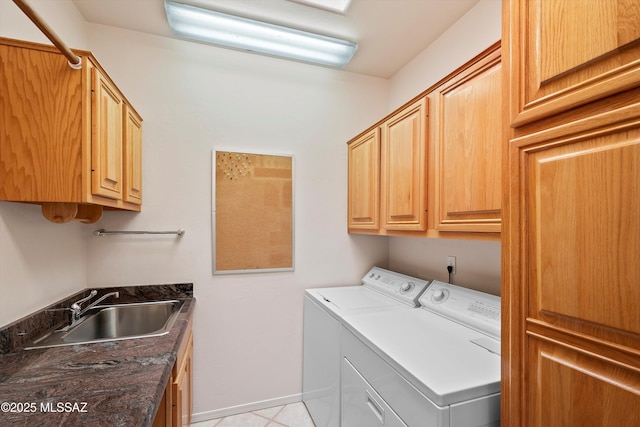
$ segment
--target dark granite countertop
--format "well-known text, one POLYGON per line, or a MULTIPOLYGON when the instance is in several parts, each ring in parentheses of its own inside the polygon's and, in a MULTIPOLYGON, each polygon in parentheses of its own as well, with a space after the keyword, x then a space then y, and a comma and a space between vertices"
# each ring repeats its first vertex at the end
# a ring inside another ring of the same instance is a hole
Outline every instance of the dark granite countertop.
MULTIPOLYGON (((0 426, 151 426, 175 361, 179 345, 192 315, 195 305, 191 287, 188 293, 179 295, 185 302, 170 332, 164 336, 28 350, 18 348, 0 356, 0 426)), ((136 295, 138 287, 100 289, 100 295, 114 289, 121 290, 121 302, 148 300, 173 299, 169 294, 160 299, 155 291, 148 295, 136 295)), ((24 320, 15 323, 23 328, 24 320)))

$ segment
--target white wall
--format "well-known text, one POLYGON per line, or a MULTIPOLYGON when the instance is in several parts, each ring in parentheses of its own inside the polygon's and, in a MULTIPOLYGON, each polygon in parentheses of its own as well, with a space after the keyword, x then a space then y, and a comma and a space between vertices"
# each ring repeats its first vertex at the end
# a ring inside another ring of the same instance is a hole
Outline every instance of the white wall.
MULTIPOLYGON (((39 206, 14 203, 0 202, 0 327, 84 288, 86 280, 86 253, 87 247, 86 228, 78 224, 54 225, 43 218, 39 206)), ((61 0, 54 2, 47 0, 30 0, 31 4, 69 46, 82 49, 86 47, 86 35, 84 21, 71 0, 61 0)), ((11 0, 0 0, 0 36, 50 44, 46 38, 11 0)))
POLYGON ((434 42, 391 78, 390 109, 395 109, 434 84, 487 48, 501 39, 501 0, 480 0, 477 4, 434 42))
MULTIPOLYGON (((501 0, 482 0, 436 41, 391 78, 390 108, 394 109, 434 84, 497 41, 501 38, 501 0)), ((390 239, 389 251, 390 255, 389 264, 390 268, 410 274, 445 281, 449 278, 446 269, 446 256, 456 256, 457 274, 452 277, 452 283, 498 295, 500 294, 500 244, 496 242, 470 241, 446 239, 423 239, 395 237, 390 239)))
POLYGON ((235 406, 282 398, 300 399, 302 363, 302 302, 304 287, 358 284, 363 273, 375 263, 387 264, 388 240, 365 236, 349 236, 346 232, 346 141, 387 113, 388 81, 313 66, 91 24, 89 42, 91 50, 144 118, 143 211, 139 214, 106 212, 95 228, 118 229, 187 229, 184 238, 110 237, 89 239, 88 282, 92 287, 134 283, 195 282, 196 305, 194 340, 195 344, 194 393, 196 419, 221 415, 221 411, 241 410, 235 406), (215 147, 270 153, 292 153, 295 158, 295 272, 222 276, 211 274, 211 152, 215 147))

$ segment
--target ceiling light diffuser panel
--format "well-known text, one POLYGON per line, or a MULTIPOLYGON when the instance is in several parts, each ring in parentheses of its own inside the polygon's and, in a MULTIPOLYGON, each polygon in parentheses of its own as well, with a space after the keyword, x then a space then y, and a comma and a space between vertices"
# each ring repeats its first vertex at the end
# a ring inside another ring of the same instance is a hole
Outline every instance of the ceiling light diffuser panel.
POLYGON ((175 35, 186 38, 231 48, 251 51, 303 61, 337 67, 344 67, 353 57, 358 47, 357 43, 245 18, 171 1, 165 0, 165 8, 170 28, 175 35))
POLYGON ((290 1, 301 4, 326 10, 337 13, 344 14, 348 8, 352 0, 288 0, 290 1))

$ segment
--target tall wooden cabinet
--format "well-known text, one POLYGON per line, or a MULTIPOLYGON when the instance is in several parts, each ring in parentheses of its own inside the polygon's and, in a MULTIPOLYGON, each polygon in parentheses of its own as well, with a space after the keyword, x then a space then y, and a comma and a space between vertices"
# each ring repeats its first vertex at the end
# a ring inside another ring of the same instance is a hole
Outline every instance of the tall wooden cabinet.
POLYGON ((640 58, 640 3, 632 0, 593 0, 587 3, 574 1, 510 0, 503 2, 503 38, 505 103, 511 127, 505 147, 504 182, 502 353, 503 361, 502 424, 512 426, 636 426, 640 418, 640 268, 637 260, 640 253, 640 58))
POLYGON ((192 392, 193 388, 193 342, 192 317, 189 322, 179 346, 176 359, 163 395, 159 405, 153 422, 152 427, 173 427, 190 426, 193 406, 192 392))
POLYGON ((42 204, 44 217, 55 222, 64 222, 73 219, 92 223, 101 217, 102 207, 137 211, 141 209, 142 119, 89 52, 75 51, 82 59, 82 68, 78 70, 69 67, 66 58, 51 46, 0 38, 0 141, 0 200, 42 204))

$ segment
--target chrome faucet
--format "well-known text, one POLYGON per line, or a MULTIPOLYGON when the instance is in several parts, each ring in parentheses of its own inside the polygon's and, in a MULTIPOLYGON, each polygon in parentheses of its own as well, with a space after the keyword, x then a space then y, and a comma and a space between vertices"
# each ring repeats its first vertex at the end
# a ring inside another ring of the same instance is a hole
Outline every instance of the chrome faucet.
POLYGON ((72 320, 71 318, 72 322, 73 323, 79 319, 82 310, 81 308, 81 304, 92 298, 96 295, 97 295, 97 291, 96 290, 92 290, 88 296, 77 301, 72 304, 70 308, 71 312, 72 320))
POLYGON ((66 331, 77 324, 81 318, 83 314, 110 296, 114 296, 115 298, 119 298, 119 292, 117 291, 108 293, 104 295, 83 309, 80 305, 97 295, 97 290, 92 290, 88 296, 79 300, 75 302, 68 308, 54 309, 50 309, 46 311, 53 311, 70 310, 70 318, 69 325, 57 330, 58 331, 66 331))
POLYGON ((71 308, 74 314, 76 321, 80 319, 80 318, 84 313, 98 304, 110 296, 114 296, 115 298, 119 298, 119 292, 117 291, 108 293, 104 295, 83 309, 82 310, 79 304, 85 301, 94 296, 97 292, 94 290, 88 297, 73 304, 71 308))

